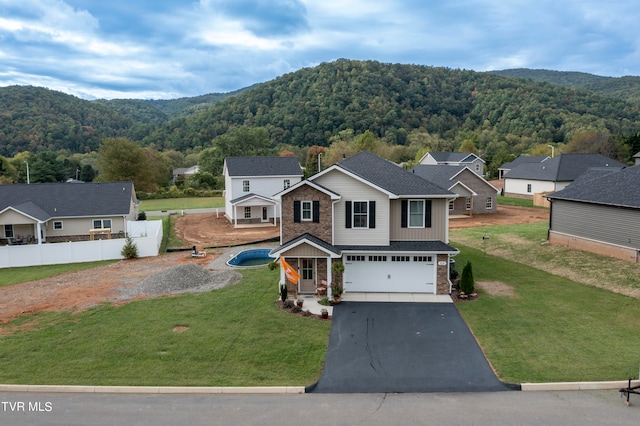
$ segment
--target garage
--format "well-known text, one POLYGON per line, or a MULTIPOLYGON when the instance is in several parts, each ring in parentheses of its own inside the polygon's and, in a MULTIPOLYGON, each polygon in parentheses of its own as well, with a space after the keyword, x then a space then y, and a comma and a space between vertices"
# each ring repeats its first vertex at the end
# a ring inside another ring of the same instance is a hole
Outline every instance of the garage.
POLYGON ((373 292, 396 293, 421 293, 436 294, 436 276, 435 255, 403 253, 372 254, 365 252, 361 253, 350 253, 343 256, 345 268, 344 275, 344 292, 373 292))

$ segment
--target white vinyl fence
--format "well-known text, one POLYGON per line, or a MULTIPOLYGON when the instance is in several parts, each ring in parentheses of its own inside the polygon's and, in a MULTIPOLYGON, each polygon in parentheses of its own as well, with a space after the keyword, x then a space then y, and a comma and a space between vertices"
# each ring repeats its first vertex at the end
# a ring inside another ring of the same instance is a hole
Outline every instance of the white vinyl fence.
MULTIPOLYGON (((73 263, 117 259, 123 259, 121 252, 126 241, 123 237, 118 239, 87 241, 20 245, 0 246, 0 268, 73 263)), ((162 242, 163 233, 162 228, 162 221, 155 220, 151 221, 127 221, 127 233, 132 239, 137 248, 139 257, 157 256, 162 242)))

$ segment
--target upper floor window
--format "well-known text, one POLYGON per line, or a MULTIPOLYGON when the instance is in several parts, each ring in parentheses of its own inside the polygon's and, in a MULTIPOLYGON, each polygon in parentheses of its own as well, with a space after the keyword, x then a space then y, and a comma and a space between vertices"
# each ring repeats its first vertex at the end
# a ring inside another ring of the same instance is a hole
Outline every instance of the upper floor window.
POLYGON ((249 192, 250 190, 250 181, 248 180, 243 180, 242 184, 243 186, 243 192, 249 192))
POLYGON ((368 228, 368 201, 353 201, 353 228, 368 228))
POLYGON ((284 189, 288 189, 291 186, 290 179, 285 179, 283 182, 284 189))
POLYGON ((409 217, 408 222, 410 228, 420 227, 420 228, 424 227, 425 222, 424 217, 425 212, 424 205, 424 200, 409 200, 409 217))
POLYGON ((302 220, 304 221, 308 221, 312 220, 313 215, 312 214, 313 210, 312 203, 311 201, 301 201, 302 220))
POLYGON ((111 228, 111 219, 96 219, 98 220, 93 220, 93 228, 96 229, 100 229, 111 228))

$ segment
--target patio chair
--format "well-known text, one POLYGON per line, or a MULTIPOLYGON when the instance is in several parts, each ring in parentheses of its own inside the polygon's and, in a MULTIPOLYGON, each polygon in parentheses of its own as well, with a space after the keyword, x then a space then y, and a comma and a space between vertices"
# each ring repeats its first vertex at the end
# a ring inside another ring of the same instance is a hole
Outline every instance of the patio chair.
POLYGON ((319 296, 326 296, 327 294, 327 288, 328 288, 326 280, 321 280, 321 284, 316 287, 316 295, 319 296))

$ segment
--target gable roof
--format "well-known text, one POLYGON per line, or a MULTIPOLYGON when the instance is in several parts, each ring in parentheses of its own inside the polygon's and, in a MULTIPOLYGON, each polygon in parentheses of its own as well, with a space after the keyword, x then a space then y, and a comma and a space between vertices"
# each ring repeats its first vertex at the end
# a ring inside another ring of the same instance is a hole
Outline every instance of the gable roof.
POLYGON ((477 159, 480 159, 484 164, 484 160, 472 153, 458 152, 429 152, 422 157, 420 161, 426 157, 426 156, 430 156, 439 163, 471 163, 477 159))
MULTIPOLYGON (((498 192, 500 191, 472 170, 467 165, 460 165, 456 166, 448 165, 424 165, 420 164, 415 166, 411 171, 417 175, 443 188, 450 190, 458 181, 457 177, 466 170, 476 176, 478 181, 498 192)), ((467 185, 463 185, 468 189, 470 189, 467 185)))
POLYGON ((225 158, 225 167, 229 176, 235 177, 250 176, 303 176, 302 170, 298 162, 297 158, 288 156, 283 157, 255 156, 253 157, 229 157, 225 158))
POLYGON ((354 155, 327 169, 316 176, 320 175, 334 168, 340 169, 350 173, 384 190, 397 196, 426 196, 444 198, 454 198, 455 194, 406 170, 391 162, 383 159, 367 151, 362 151, 354 155))
POLYGON ((640 166, 634 166, 619 170, 610 170, 607 172, 600 169, 586 174, 563 189, 548 195, 548 199, 575 201, 623 207, 640 208, 640 166))
POLYGON ((80 184, 58 183, 12 184, 0 185, 0 212, 10 208, 43 221, 56 217, 111 216, 122 216, 130 214, 131 201, 136 198, 132 182, 105 182, 101 183, 84 183, 80 184))
POLYGON ((309 186, 315 189, 328 195, 332 200, 336 200, 340 199, 340 195, 333 191, 311 180, 307 179, 306 180, 302 180, 291 186, 285 189, 274 195, 274 197, 280 199, 284 195, 289 192, 293 191, 302 186, 309 186))
POLYGON ((510 170, 522 164, 529 163, 540 163, 550 158, 551 157, 545 156, 525 156, 521 155, 511 162, 507 162, 500 166, 498 170, 510 170))
POLYGON ((522 179, 546 181, 561 182, 573 181, 589 169, 594 168, 610 167, 619 169, 626 166, 617 161, 599 154, 589 154, 577 153, 575 154, 561 154, 553 158, 547 159, 539 163, 524 163, 514 168, 505 174, 505 179, 522 179))

